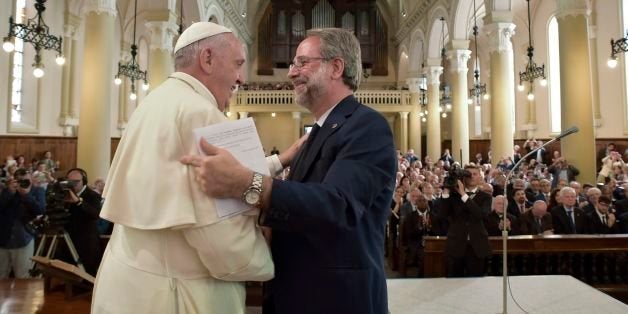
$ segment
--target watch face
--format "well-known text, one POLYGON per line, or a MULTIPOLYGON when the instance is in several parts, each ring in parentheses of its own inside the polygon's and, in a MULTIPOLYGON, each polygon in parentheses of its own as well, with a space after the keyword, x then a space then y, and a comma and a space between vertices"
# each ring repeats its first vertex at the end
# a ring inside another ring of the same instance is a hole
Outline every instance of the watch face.
POLYGON ((252 190, 250 191, 248 191, 245 196, 245 202, 250 205, 254 205, 258 203, 260 199, 260 195, 259 192, 252 190))

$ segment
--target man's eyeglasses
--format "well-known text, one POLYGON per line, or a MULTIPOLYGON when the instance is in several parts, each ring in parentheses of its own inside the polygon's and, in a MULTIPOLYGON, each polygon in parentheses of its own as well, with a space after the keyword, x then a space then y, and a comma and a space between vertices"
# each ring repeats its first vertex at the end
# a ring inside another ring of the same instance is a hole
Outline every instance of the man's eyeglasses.
POLYGON ((330 60, 329 58, 319 57, 308 57, 302 56, 296 58, 290 63, 289 68, 290 70, 295 69, 299 70, 315 60, 321 60, 326 61, 330 60))

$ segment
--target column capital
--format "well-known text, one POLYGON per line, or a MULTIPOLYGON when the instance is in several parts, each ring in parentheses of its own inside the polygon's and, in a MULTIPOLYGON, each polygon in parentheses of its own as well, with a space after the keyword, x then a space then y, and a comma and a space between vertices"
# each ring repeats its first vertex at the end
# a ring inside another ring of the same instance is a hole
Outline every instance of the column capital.
POLYGON ((597 38, 597 34, 598 28, 596 25, 590 25, 588 26, 589 32, 588 30, 589 35, 589 39, 595 39, 597 38))
POLYGON ((152 50, 162 50, 171 53, 173 52, 173 42, 174 38, 177 34, 177 26, 175 23, 168 21, 149 21, 144 24, 151 34, 150 39, 150 44, 149 48, 152 50))
POLYGON ((130 45, 127 43, 125 42, 121 44, 120 51, 120 62, 128 62, 131 60, 130 45))
POLYGON ((430 66, 426 68, 426 72, 428 80, 428 84, 431 85, 439 85, 440 83, 440 76, 443 72, 443 67, 441 66, 430 66))
POLYGON ((587 5, 586 0, 556 0, 556 18, 559 20, 571 16, 575 17, 578 16, 583 15, 588 18, 590 16, 591 12, 587 5))
POLYGON ((83 7, 82 12, 85 15, 89 13, 93 12, 97 14, 107 14, 115 18, 117 14, 116 5, 116 0, 86 0, 83 7))
POLYGON ((296 112, 292 112, 292 118, 296 120, 298 119, 302 119, 301 118, 302 113, 298 111, 294 111, 296 112))
POLYGON ((406 83, 411 93, 418 93, 420 92, 421 78, 415 77, 411 78, 407 78, 406 80, 406 83))
POLYGON ((401 119, 403 120, 407 120, 409 113, 410 112, 403 111, 402 112, 398 112, 398 115, 399 113, 401 119))
POLYGON ((63 25, 64 33, 64 37, 68 37, 71 38, 75 37, 78 30, 80 26, 82 20, 80 16, 75 15, 68 11, 66 11, 64 15, 64 27, 63 25))
POLYGON ((450 50, 446 53, 447 57, 450 61, 451 68, 451 72, 462 74, 466 74, 468 70, 468 66, 467 63, 471 55, 471 51, 467 49, 457 49, 455 50, 450 50))
POLYGON ((511 38, 515 33, 516 25, 512 23, 492 23, 484 26, 484 30, 487 34, 489 38, 489 53, 498 52, 513 51, 512 45, 511 38))

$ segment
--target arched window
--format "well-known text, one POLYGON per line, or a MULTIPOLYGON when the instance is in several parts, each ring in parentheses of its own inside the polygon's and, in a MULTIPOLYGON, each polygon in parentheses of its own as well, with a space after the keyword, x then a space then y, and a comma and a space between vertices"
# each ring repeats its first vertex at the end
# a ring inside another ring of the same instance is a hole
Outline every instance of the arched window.
POLYGON ((552 133, 560 133, 562 128, 561 125, 561 102, 560 79, 560 64, 559 49, 558 26, 556 17, 551 17, 548 29, 549 73, 549 96, 550 129, 552 133))
MULTIPOLYGON (((11 88, 11 123, 18 123, 22 122, 23 100, 23 74, 24 46, 24 42, 22 39, 15 37, 14 42, 14 49, 12 61, 11 88)), ((15 0, 15 23, 26 23, 26 14, 25 10, 26 4, 26 0, 15 0)))

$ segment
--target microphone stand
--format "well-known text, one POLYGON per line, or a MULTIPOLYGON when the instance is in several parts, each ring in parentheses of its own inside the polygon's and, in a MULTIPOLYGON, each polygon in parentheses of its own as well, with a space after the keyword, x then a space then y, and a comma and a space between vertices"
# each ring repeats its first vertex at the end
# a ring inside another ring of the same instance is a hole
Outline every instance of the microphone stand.
POLYGON ((507 249, 508 231, 506 227, 507 210, 508 196, 507 192, 508 188, 508 183, 515 171, 523 161, 533 154, 537 153, 537 152, 550 144, 555 142, 568 135, 578 132, 578 127, 572 127, 567 130, 556 137, 531 151, 523 157, 515 164, 506 177, 506 183, 504 187, 504 197, 506 198, 506 202, 504 202, 504 213, 502 219, 502 224, 503 228, 502 233, 503 272, 503 287, 502 291, 503 301, 503 314, 507 314, 507 288, 508 276, 507 253, 507 249))

